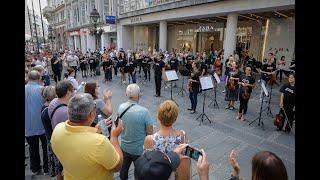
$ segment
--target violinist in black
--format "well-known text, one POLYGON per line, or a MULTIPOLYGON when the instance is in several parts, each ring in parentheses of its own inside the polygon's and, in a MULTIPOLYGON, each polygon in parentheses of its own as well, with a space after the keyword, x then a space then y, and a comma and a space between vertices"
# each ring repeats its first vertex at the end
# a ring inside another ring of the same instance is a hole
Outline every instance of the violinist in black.
POLYGON ((112 79, 112 61, 109 54, 103 54, 102 57, 102 64, 105 75, 105 81, 111 81, 112 79))
POLYGON ((145 81, 146 80, 148 79, 150 83, 150 78, 151 74, 150 70, 151 68, 152 60, 149 55, 148 53, 143 57, 142 62, 142 66, 144 74, 145 81))
POLYGON ((251 66, 246 66, 245 70, 245 74, 241 75, 239 79, 240 91, 239 99, 240 101, 240 106, 237 118, 243 121, 245 120, 245 115, 247 111, 248 105, 248 101, 249 101, 252 90, 255 86, 255 80, 253 76, 252 75, 252 70, 251 66))
POLYGON ((163 61, 163 56, 160 56, 160 59, 159 57, 155 57, 154 60, 155 61, 154 68, 155 81, 156 89, 156 94, 153 96, 158 97, 159 97, 161 93, 161 88, 162 72, 166 71, 165 70, 165 63, 163 61))
POLYGON ((120 52, 120 54, 118 60, 118 66, 120 69, 121 76, 120 77, 121 83, 126 83, 125 67, 127 63, 127 62, 124 52, 120 52))
POLYGON ((191 108, 187 109, 190 110, 191 110, 191 114, 195 113, 196 112, 197 102, 197 96, 199 92, 200 86, 200 82, 199 77, 201 76, 200 67, 200 62, 198 61, 196 61, 192 63, 192 71, 188 84, 189 96, 191 103, 191 108))

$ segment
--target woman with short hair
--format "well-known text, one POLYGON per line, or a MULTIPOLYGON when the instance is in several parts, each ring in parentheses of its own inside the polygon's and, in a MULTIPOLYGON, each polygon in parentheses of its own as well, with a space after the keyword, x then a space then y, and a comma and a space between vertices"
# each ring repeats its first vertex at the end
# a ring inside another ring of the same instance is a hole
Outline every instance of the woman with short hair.
POLYGON ((53 86, 48 86, 44 87, 41 94, 45 101, 44 105, 41 110, 41 118, 43 126, 44 126, 46 138, 47 138, 48 160, 49 174, 52 177, 58 176, 57 177, 58 180, 61 176, 62 168, 57 165, 57 158, 53 152, 51 146, 50 139, 51 141, 51 136, 53 131, 51 123, 51 120, 48 113, 48 106, 51 101, 56 97, 55 87, 53 86))
MULTIPOLYGON (((158 113, 157 118, 160 124, 160 130, 152 135, 146 136, 144 144, 144 148, 147 150, 159 150, 163 152, 163 153, 167 153, 172 151, 181 144, 184 144, 188 142, 187 138, 184 131, 173 128, 173 125, 176 121, 178 116, 179 110, 177 104, 171 100, 167 100, 160 104, 158 109, 158 113)), ((190 159, 181 159, 181 163, 179 166, 175 175, 176 179, 190 179, 190 168, 191 163, 190 159)))

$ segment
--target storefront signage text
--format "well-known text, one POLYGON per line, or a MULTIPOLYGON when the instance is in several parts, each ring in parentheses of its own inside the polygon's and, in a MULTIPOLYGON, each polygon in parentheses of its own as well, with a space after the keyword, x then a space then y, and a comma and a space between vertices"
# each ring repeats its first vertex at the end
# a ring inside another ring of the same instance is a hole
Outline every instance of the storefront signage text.
POLYGON ((142 18, 140 17, 134 17, 130 19, 131 21, 131 23, 141 22, 142 20, 142 18))
POLYGON ((214 31, 218 31, 221 29, 219 28, 214 28, 213 26, 209 25, 200 25, 198 29, 199 32, 203 32, 214 31))

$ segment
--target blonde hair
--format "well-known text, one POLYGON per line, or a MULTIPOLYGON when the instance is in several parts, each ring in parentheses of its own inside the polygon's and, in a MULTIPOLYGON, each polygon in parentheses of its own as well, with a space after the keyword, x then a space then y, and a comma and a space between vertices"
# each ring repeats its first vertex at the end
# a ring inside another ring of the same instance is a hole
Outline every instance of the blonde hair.
POLYGON ((167 100, 160 104, 158 111, 158 118, 161 124, 167 127, 173 126, 172 125, 176 120, 178 116, 178 107, 174 101, 170 100, 167 100))
POLYGON ((50 102, 51 101, 58 96, 56 96, 55 87, 53 86, 47 86, 43 88, 42 92, 42 96, 45 100, 50 102))

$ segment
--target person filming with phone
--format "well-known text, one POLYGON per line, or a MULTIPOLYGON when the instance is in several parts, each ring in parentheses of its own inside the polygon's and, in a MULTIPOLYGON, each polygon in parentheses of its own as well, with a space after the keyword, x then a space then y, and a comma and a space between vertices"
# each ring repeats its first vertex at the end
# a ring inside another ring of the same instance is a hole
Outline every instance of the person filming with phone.
POLYGON ((143 147, 145 136, 153 134, 153 125, 155 120, 152 118, 147 108, 144 107, 138 104, 141 96, 140 87, 136 84, 129 84, 126 89, 126 96, 130 99, 126 102, 121 104, 118 109, 118 116, 122 119, 124 128, 123 132, 121 136, 121 148, 123 152, 124 156, 124 160, 122 168, 120 172, 120 179, 124 180, 128 179, 128 171, 132 162, 134 162, 143 152, 143 147))
POLYGON ((123 129, 122 121, 120 119, 118 126, 113 128, 111 131, 111 136, 110 141, 103 135, 99 134, 98 128, 90 127, 96 116, 96 108, 93 97, 87 93, 80 93, 73 96, 68 103, 68 121, 60 123, 54 128, 51 139, 52 147, 53 151, 61 162, 63 168, 65 179, 106 179, 111 180, 113 177, 113 172, 116 172, 120 170, 123 162, 123 154, 119 145, 118 138, 123 129))
MULTIPOLYGON (((188 144, 181 144, 172 151, 165 153, 159 150, 146 151, 145 153, 136 160, 135 167, 135 173, 138 177, 135 179, 142 180, 168 180, 175 179, 171 177, 173 176, 181 164, 181 160, 191 158, 186 153, 190 147, 188 144)), ((208 160, 206 154, 203 149, 201 151, 197 150, 199 154, 197 161, 197 169, 198 175, 200 180, 209 180, 209 165, 208 160)))
MULTIPOLYGON (((160 104, 158 109, 158 113, 157 117, 160 124, 160 130, 152 135, 146 136, 144 144, 144 148, 147 150, 159 150, 164 153, 168 153, 172 151, 180 145, 180 144, 187 143, 188 140, 184 131, 173 128, 173 125, 176 121, 178 116, 179 110, 177 104, 171 100, 167 100, 160 104)), ((191 162, 189 158, 182 158, 180 165, 175 174, 176 179, 190 179, 191 162)))

